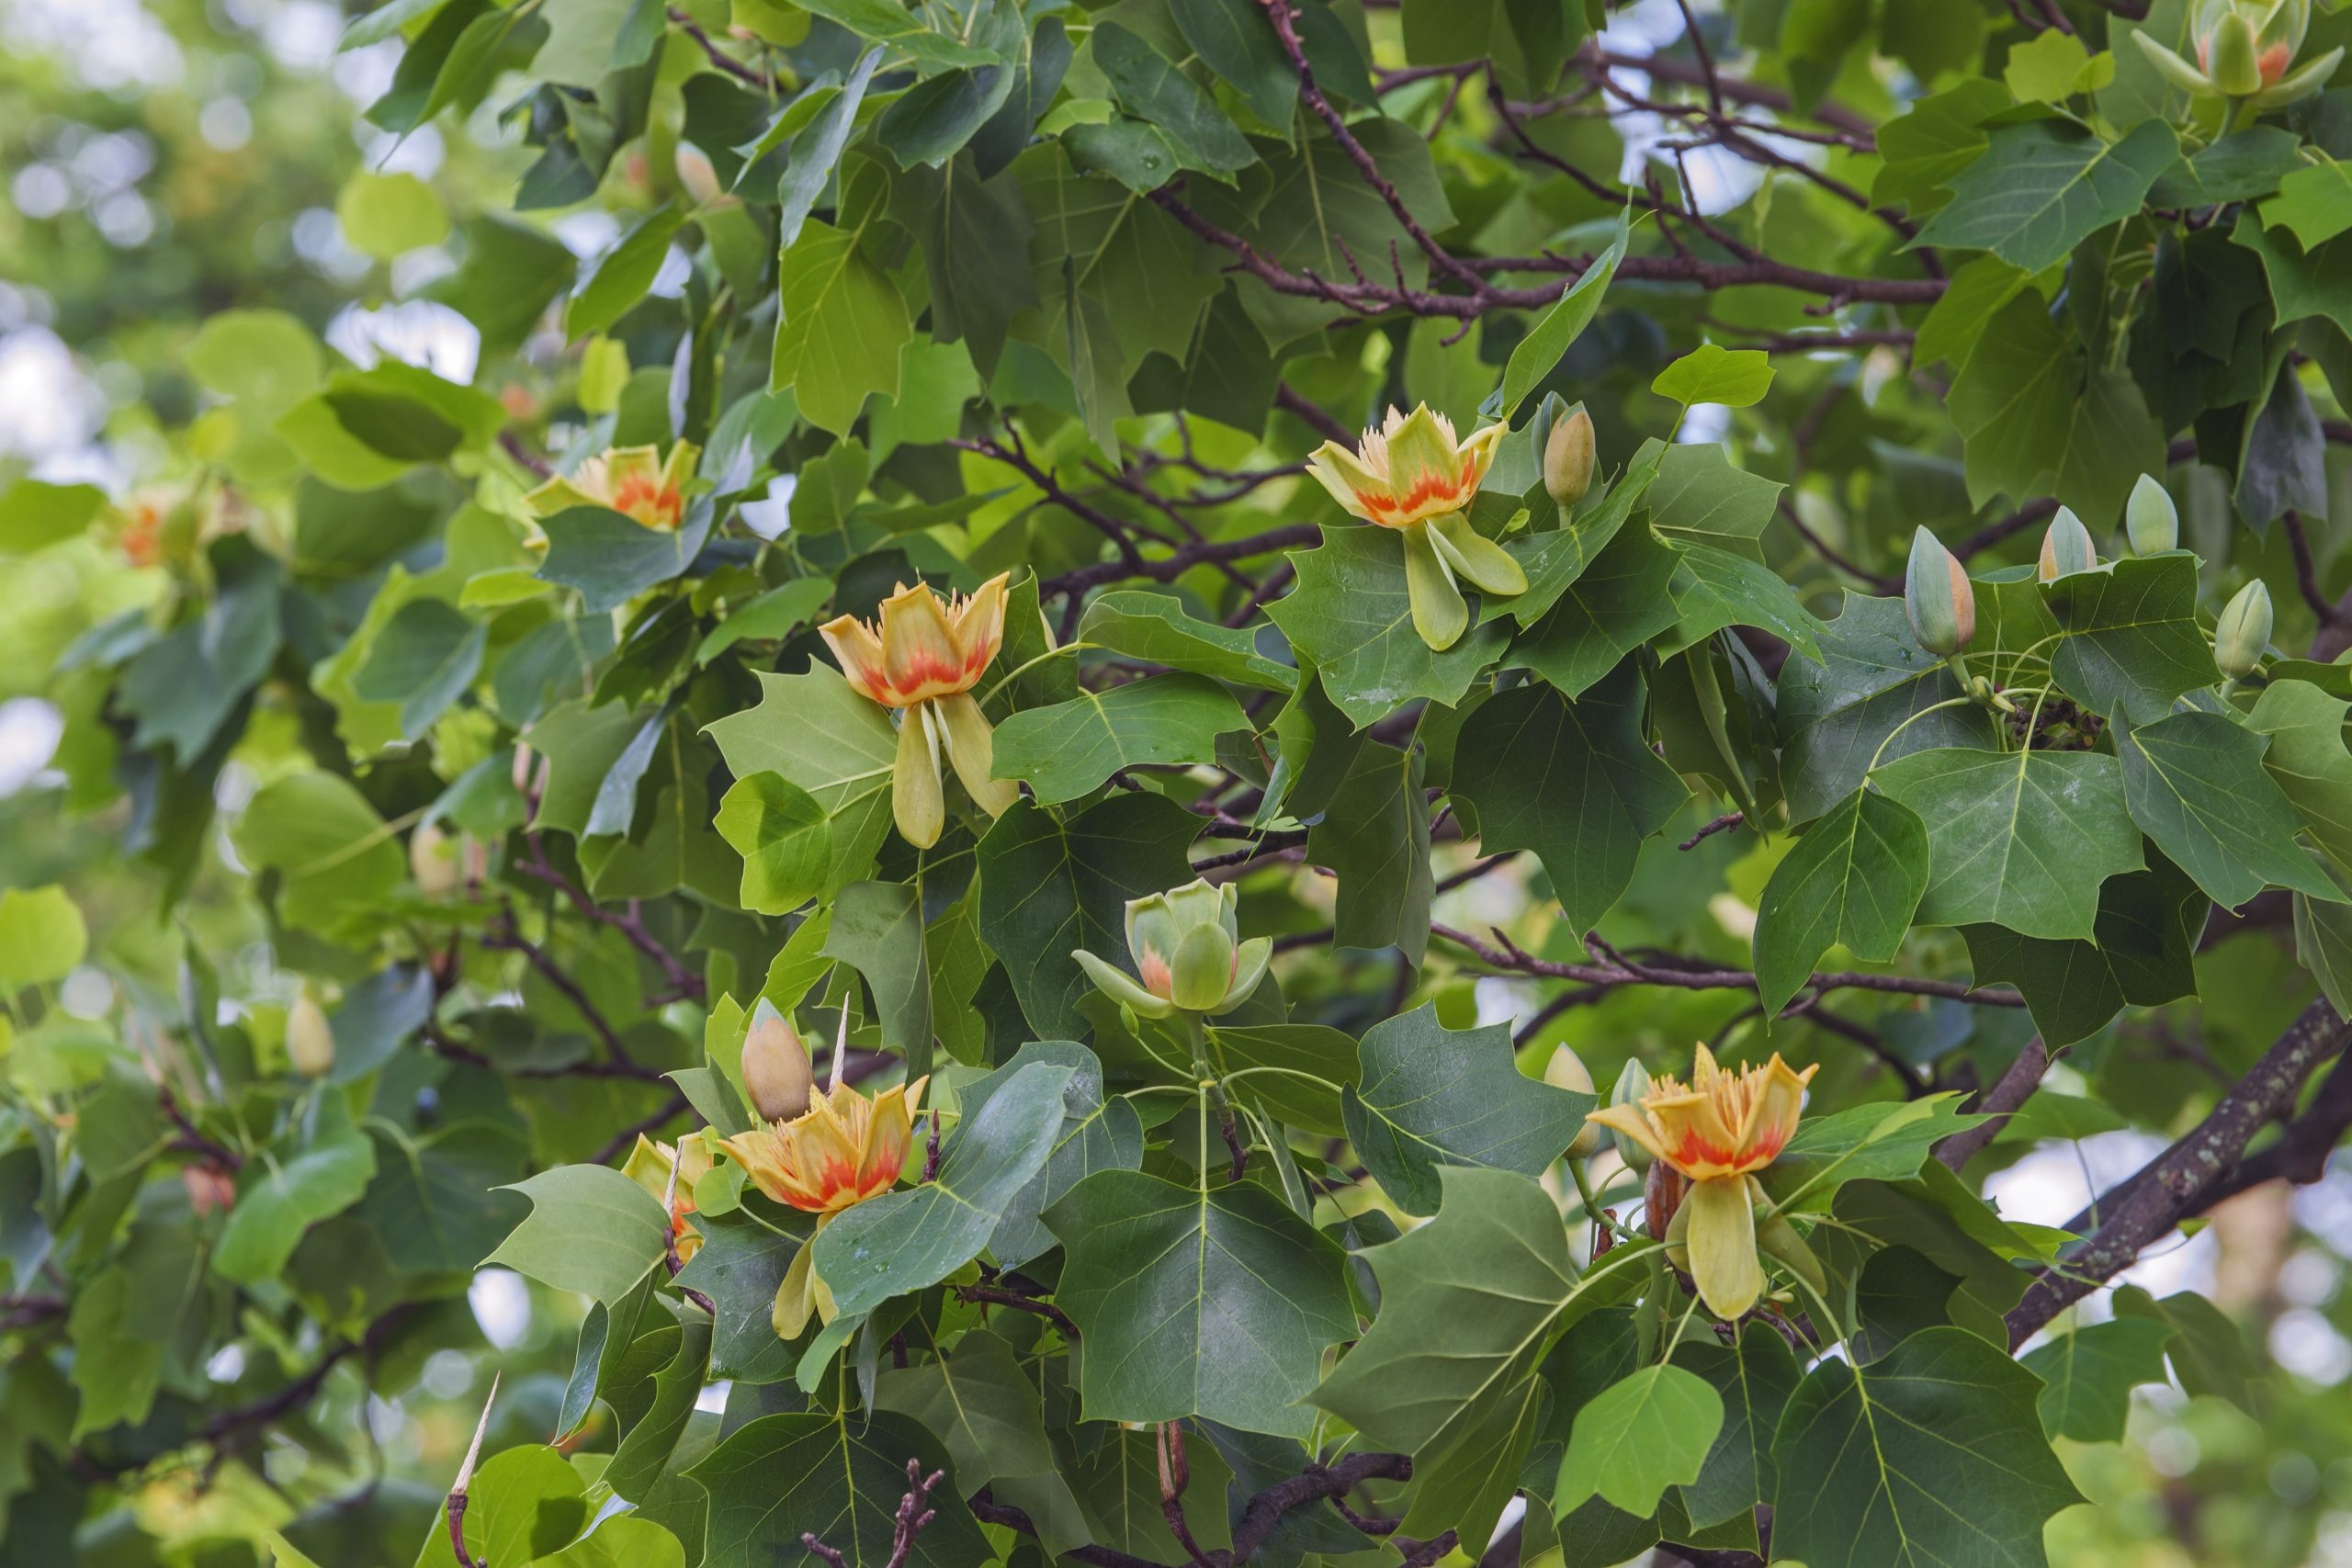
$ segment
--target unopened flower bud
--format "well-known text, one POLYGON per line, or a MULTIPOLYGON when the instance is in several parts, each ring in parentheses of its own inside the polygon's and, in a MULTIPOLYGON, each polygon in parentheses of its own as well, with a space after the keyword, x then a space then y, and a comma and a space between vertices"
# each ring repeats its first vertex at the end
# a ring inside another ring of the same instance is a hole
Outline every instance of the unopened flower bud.
POLYGON ((428 899, 444 899, 458 890, 463 874, 458 857, 459 847, 437 822, 425 821, 413 829, 409 845, 412 876, 421 893, 428 899))
POLYGON ((1973 588, 1962 565, 1926 527, 1917 529, 1905 574, 1905 605, 1907 618, 1920 647, 1945 659, 1956 654, 1972 640, 1976 626, 1973 588))
POLYGON ((1125 935, 1137 975, 1131 976, 1092 953, 1080 949, 1072 954, 1097 987, 1140 1017, 1161 1018, 1177 1010, 1220 1015, 1240 1006, 1264 977, 1272 952, 1271 937, 1238 938, 1238 889, 1230 884, 1220 886, 1204 879, 1170 891, 1129 901, 1125 908, 1125 935))
MULTIPOLYGON (((1638 1060, 1628 1060, 1613 1087, 1608 1100, 1611 1106, 1636 1105, 1652 1091, 1651 1079, 1638 1060)), ((1647 1169, 1652 1162, 1650 1154, 1641 1144, 1621 1133, 1612 1133, 1613 1142, 1621 1159, 1628 1168, 1638 1172, 1647 1169)))
POLYGON ((1547 433, 1542 450, 1543 479, 1547 493, 1561 506, 1572 506, 1589 493, 1597 462, 1597 441, 1593 423, 1587 411, 1579 408, 1554 423, 1547 433))
POLYGON ((306 987, 289 1009, 287 1016, 285 1040, 288 1055, 297 1071, 309 1078, 322 1077, 333 1068, 335 1059, 335 1044, 332 1029, 322 1007, 306 987))
POLYGON ((2214 652, 2216 665, 2222 674, 2235 680, 2252 673, 2259 664, 2270 638, 2275 613, 2267 585, 2258 579, 2246 583, 2225 606, 2216 624, 2214 652))
POLYGON ((814 1076, 808 1053, 789 1021, 779 1013, 765 1010, 746 1037, 741 1062, 743 1082, 758 1116, 771 1122, 794 1120, 808 1111, 814 1076))
POLYGON ((2041 581, 2048 582, 2068 575, 2095 569, 2098 563, 2094 544, 2086 529, 2071 508, 2060 505, 2045 534, 2039 558, 2037 575, 2041 581))
MULTIPOLYGON (((1594 1084, 1588 1069, 1577 1054, 1566 1043, 1555 1046, 1544 1072, 1544 1081, 1551 1087, 1588 1095, 1594 1094, 1594 1084)), ((1587 1121, 1566 1151, 1566 1158, 1586 1159, 1599 1151, 1604 1141, 1603 1128, 1587 1121)))
POLYGON ((2143 558, 2177 548, 2180 522, 2177 506, 2165 486, 2153 476, 2144 473, 2138 479, 2126 507, 2127 537, 2135 555, 2143 558))

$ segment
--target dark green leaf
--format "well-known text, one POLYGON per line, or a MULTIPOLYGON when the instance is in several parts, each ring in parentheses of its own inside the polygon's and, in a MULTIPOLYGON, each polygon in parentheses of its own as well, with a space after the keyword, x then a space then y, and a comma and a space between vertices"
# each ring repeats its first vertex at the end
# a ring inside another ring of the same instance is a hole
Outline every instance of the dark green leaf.
POLYGON ((2268 886, 2281 886, 2332 902, 2343 897, 2296 841, 2301 823, 2278 785, 2261 766, 2268 739, 2215 713, 2180 713, 2153 725, 2114 727, 2131 818, 2216 902, 2234 909, 2268 886))
POLYGON ((1754 941, 1759 999, 1768 1013, 1776 1013, 1797 992, 1831 945, 1842 944, 1862 960, 1883 963, 1894 958, 1928 884, 1929 836, 1917 813, 1897 801, 1865 785, 1821 818, 1773 871, 1758 904, 1754 941))

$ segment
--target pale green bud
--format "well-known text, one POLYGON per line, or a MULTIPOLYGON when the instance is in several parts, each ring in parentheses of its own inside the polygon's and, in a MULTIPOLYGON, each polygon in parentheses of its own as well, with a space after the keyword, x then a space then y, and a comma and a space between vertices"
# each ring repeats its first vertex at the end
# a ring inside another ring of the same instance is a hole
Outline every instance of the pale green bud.
POLYGON ((1592 420, 1580 407, 1551 428, 1543 449, 1543 476, 1547 493, 1562 506, 1572 506, 1589 491, 1597 462, 1597 442, 1592 420))
POLYGON ((1125 910, 1126 937, 1137 975, 1132 977, 1091 953, 1077 951, 1073 955, 1097 987, 1143 1017, 1164 1017, 1174 1010, 1222 1014, 1242 1004, 1264 976, 1271 958, 1272 938, 1238 939, 1237 888, 1200 880, 1182 887, 1129 901, 1125 910))
POLYGON ((306 986, 290 1008, 287 1016, 285 1042, 289 1058, 298 1072, 311 1078, 324 1077, 335 1063, 335 1041, 324 1009, 306 986))
POLYGON ((2235 680, 2249 674, 2257 668, 2269 641, 2274 621, 2274 609, 2267 585, 2258 579, 2246 583, 2225 606, 2216 625, 2214 654, 2216 664, 2222 674, 2235 680))
MULTIPOLYGON (((1638 1060, 1629 1060, 1620 1074, 1609 1097, 1610 1106, 1636 1105, 1652 1091, 1651 1079, 1638 1060)), ((1612 1131, 1611 1134, 1621 1159, 1630 1170, 1645 1171, 1652 1163, 1652 1157, 1646 1149, 1623 1134, 1612 1131)))
POLYGON ((763 1007, 746 1038, 741 1061, 743 1083, 758 1115, 772 1122, 794 1120, 807 1112, 812 1100, 813 1073, 809 1054, 787 1019, 763 1007))
POLYGON ((2180 522, 2177 506, 2164 485, 2153 476, 2144 473, 2138 479, 2126 507, 2127 537, 2135 555, 2143 558, 2177 548, 2180 522))
MULTIPOLYGON (((1544 1071, 1544 1081, 1552 1087, 1589 1095, 1594 1094, 1594 1084, 1588 1069, 1579 1057, 1568 1045, 1564 1043, 1556 1045, 1544 1071)), ((1566 1151, 1566 1158, 1586 1159, 1599 1151, 1604 1142, 1604 1129, 1587 1121, 1566 1151)))
POLYGON ((1906 570, 1905 596, 1905 613, 1918 643, 1928 651, 1948 659, 1972 641, 1976 625, 1972 584, 1962 563, 1923 526, 1916 532, 1906 570))
POLYGON ((2096 550, 2087 530, 2071 508, 2061 505, 2049 526, 2041 547, 2037 571, 2038 579, 2045 583, 2071 574, 2093 570, 2097 565, 2096 550))

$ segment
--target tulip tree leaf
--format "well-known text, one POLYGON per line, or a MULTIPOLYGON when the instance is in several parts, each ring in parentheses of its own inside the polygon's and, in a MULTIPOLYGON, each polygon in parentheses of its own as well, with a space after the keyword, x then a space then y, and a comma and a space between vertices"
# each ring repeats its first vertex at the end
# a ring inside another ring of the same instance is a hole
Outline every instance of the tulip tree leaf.
POLYGON ((1933 748, 1993 744, 1994 730, 1983 709, 1970 705, 1925 711, 1962 694, 1946 664, 1921 649, 1910 632, 1900 599, 1861 597, 1849 592, 1839 615, 1821 627, 1821 662, 1792 659, 1783 669, 1779 692, 1779 722, 1782 743, 1782 781, 1794 825, 1816 818, 1860 785, 1883 746, 1884 762, 1933 748))
POLYGON ((1759 1000, 1768 1014, 1775 1014, 1801 988, 1824 953, 1838 943, 1867 962, 1885 962, 1894 957, 1927 886, 1929 860, 1928 830, 1917 813, 1889 795, 1865 785, 1818 820, 1774 870, 1758 904, 1754 946, 1759 1000))
POLYGON ((980 938, 1000 960, 1031 1029, 1042 1038, 1069 1038, 1086 1034, 1089 1024, 1076 1005, 1092 987, 1070 953, 1082 948, 1128 970, 1124 925, 1125 901, 1183 885, 1193 875, 1185 852, 1202 820, 1167 797, 1153 794, 1115 795, 1062 820, 1033 801, 1017 804, 1001 817, 978 847, 980 938))
POLYGON ((1962 1562, 1992 1568, 2041 1568, 2042 1526, 2057 1511, 2081 1500, 2042 1435, 2037 1404, 2041 1382, 2000 1348, 1962 1328, 1945 1326, 1915 1335, 1864 1369, 1833 1359, 1818 1362, 1792 1396, 1772 1449, 1780 1471, 1773 1518, 1773 1553, 1817 1568, 1934 1568, 1962 1562))
POLYGON ((1141 765, 1180 765, 1215 761, 1217 735, 1247 728, 1248 720, 1237 702, 1216 682, 1202 676, 1176 673, 1148 677, 1096 692, 1082 692, 1071 701, 1015 713, 997 725, 993 740, 993 772, 998 778, 1027 781, 1040 800, 1052 805, 1085 795, 1124 768, 1141 765))
POLYGON ((532 1212, 484 1262, 503 1264, 558 1290, 579 1291, 613 1309, 664 1255, 668 1224, 660 1201, 618 1170, 601 1166, 570 1165, 546 1169, 510 1188, 532 1200, 532 1212))
POLYGON ((872 392, 892 399, 899 394, 900 352, 913 335, 907 306, 897 284, 861 252, 858 234, 812 219, 784 254, 779 269, 780 306, 773 353, 771 390, 792 389, 799 411, 811 424, 836 434, 847 434, 872 392))
POLYGON ((931 986, 919 887, 910 883, 859 882, 842 887, 837 897, 823 954, 850 964, 866 982, 884 1036, 904 1055, 910 1077, 922 1077, 930 1068, 933 1036, 931 986))
POLYGON ((1725 1417, 1696 1481, 1684 1486, 1680 1496, 1694 1524, 1702 1527, 1746 1516, 1756 1506, 1769 1503, 1776 1489, 1777 1472, 1770 1448, 1786 1404, 1799 1383, 1803 1371, 1784 1338, 1769 1324, 1752 1319, 1728 1347, 1696 1338, 1686 1341, 1674 1351, 1674 1361, 1706 1381, 1722 1399, 1725 1417))
POLYGON ((1411 622, 1402 541, 1389 530, 1368 525, 1327 527, 1321 547, 1291 556, 1299 574, 1296 587, 1270 608, 1272 618, 1317 668, 1329 696, 1359 729, 1416 696, 1451 706, 1459 702, 1478 672, 1501 653, 1506 630, 1496 623, 1474 624, 1452 648, 1441 653, 1429 649, 1411 622))
POLYGON ((1694 1483, 1724 1423, 1724 1401, 1712 1383, 1688 1370, 1668 1363, 1645 1366, 1589 1400, 1576 1414, 1555 1497, 1555 1509, 1566 1512, 1596 1495, 1621 1510, 1636 1515, 1652 1514, 1668 1488, 1694 1483))
POLYGON ((1425 754, 1420 747, 1401 750, 1374 742, 1358 750, 1319 822, 1309 831, 1308 856, 1332 872, 1339 883, 1334 901, 1334 944, 1342 947, 1374 949, 1396 947, 1417 966, 1425 954, 1433 881, 1429 863, 1430 808, 1423 786, 1425 754))
POLYGON ((690 504, 677 530, 650 528, 605 506, 572 506, 544 521, 549 548, 537 574, 545 581, 580 591, 587 615, 613 610, 650 587, 675 579, 688 569, 710 532, 714 513, 707 505, 690 504))
MULTIPOLYGON (((730 1434, 685 1473, 709 1495, 707 1568, 764 1568, 806 1558, 801 1537, 812 1534, 854 1562, 882 1562, 891 1555, 897 1511, 908 1487, 908 1462, 919 1461, 922 1473, 951 1468, 951 1460, 930 1431, 897 1414, 842 1412, 763 1416, 730 1434)), ((991 1555, 984 1537, 960 1494, 942 1485, 929 1498, 936 1516, 915 1537, 903 1562, 906 1568, 968 1568, 991 1555)))
POLYGON ((780 1382, 790 1376, 798 1359, 798 1348, 777 1337, 770 1321, 774 1299, 806 1237, 779 1230, 745 1213, 695 1218, 702 1243, 678 1276, 679 1286, 706 1294, 715 1304, 709 1366, 710 1376, 762 1383, 780 1382))
POLYGON ((831 667, 820 665, 801 675, 761 674, 762 699, 758 705, 729 716, 708 726, 708 733, 739 781, 770 771, 808 794, 826 815, 831 842, 825 886, 829 892, 865 876, 891 822, 890 789, 898 736, 880 706, 860 694, 831 667))
POLYGON ((1051 1249, 1055 1240, 1043 1223, 1042 1213, 1097 1169, 1136 1169, 1142 1155, 1143 1133, 1133 1101, 1105 1093, 1100 1059, 1087 1047, 1065 1040, 1024 1043, 1010 1062, 962 1089, 961 1104, 965 1116, 974 1117, 1029 1066, 1043 1064, 1069 1070, 1069 1077, 1062 1091, 1063 1119, 1046 1162, 1006 1203, 988 1247, 1001 1267, 1016 1267, 1051 1249))
POLYGON ((1413 1454, 1454 1446, 1535 1370, 1553 1337, 1629 1282, 1652 1249, 1629 1244, 1579 1275, 1568 1254, 1566 1226, 1553 1200, 1532 1179, 1485 1167, 1450 1166, 1439 1172, 1443 1199, 1434 1219, 1363 1254, 1381 1283, 1380 1311, 1370 1328, 1313 1393, 1313 1403, 1346 1420, 1379 1447, 1413 1454))
POLYGON ((1768 355, 1760 350, 1728 350, 1716 344, 1704 344, 1673 360, 1653 381, 1651 391, 1687 406, 1706 401, 1732 407, 1749 407, 1760 400, 1770 389, 1774 374, 1768 355))
POLYGON ((2113 877, 2102 886, 2092 941, 2030 939, 1998 926, 1977 925, 1962 928, 1978 985, 2007 983, 2018 990, 2046 1046, 2053 1048, 2093 1035, 2127 1005, 2157 1006, 2195 992, 2194 946, 2206 923, 2211 900, 2179 868, 2159 856, 2148 870, 2113 877))
POLYGON ((2082 1325, 2018 1358, 2023 1366, 2044 1381, 2037 1405, 2047 1434, 2083 1442, 2116 1442, 2124 1438, 2132 1390, 2137 1385, 2165 1381, 2165 1349, 2175 1335, 2171 1325, 2151 1318, 2120 1317, 2105 1323, 2082 1325))
POLYGON ((2311 683, 2301 680, 2278 680, 2264 689, 2247 722, 2248 728, 2271 739, 2262 761, 2266 772, 2279 785, 2312 839, 2340 866, 2352 871, 2352 757, 2342 737, 2347 705, 2311 683))
POLYGON ((1618 265, 1623 259, 1630 239, 1630 221, 1622 218, 1610 244, 1546 311, 1513 349, 1504 371, 1500 416, 1509 421, 1530 391, 1549 376, 1594 318, 1618 265))
POLYGON ((1935 1144, 1976 1123, 1981 1118, 1961 1114, 1957 1092, 1905 1100, 1865 1104, 1833 1113, 1804 1116, 1786 1148, 1759 1179, 1770 1197, 1791 1211, 1822 1209, 1838 1188, 1849 1181, 1905 1179, 1917 1175, 1935 1144))
POLYGON ((2064 693, 2105 716, 2122 712, 2136 720, 2162 718, 2180 694, 2214 683, 2218 677, 2210 648, 2196 621, 2197 573, 2195 558, 2185 554, 2118 561, 2098 571, 2069 574, 2041 587, 2042 597, 2065 636, 2051 653, 2051 676, 2064 693))
POLYGON ((1550 687, 1528 684, 1483 705, 1464 725, 1456 753, 1453 793, 1475 805, 1486 851, 1532 850, 1539 855, 1569 922, 1576 931, 1591 930, 1630 886, 1641 842, 1671 818, 1688 795, 1679 775, 1650 749, 1642 730, 1642 681, 1631 663, 1572 702, 1550 687))
POLYGON ((2148 725, 2114 727, 2132 819, 2217 903, 2234 909, 2272 884, 2333 902, 2344 897, 2294 840, 2300 822, 2281 788, 2262 768, 2268 738, 2216 714, 2190 711, 2148 725))
POLYGON ((2069 120, 2051 118, 1995 130, 1985 152, 1950 183, 1953 199, 1927 221, 1916 243, 1989 251, 2030 274, 2055 265, 2094 231, 2138 211, 2150 186, 2175 164, 2179 145, 2172 128, 2160 118, 2144 119, 2112 145, 2069 120))
POLYGON ((2138 833, 2124 805, 2125 781, 2115 759, 2091 752, 2021 749, 2011 753, 1943 749, 1913 754, 1877 770, 1875 781, 1926 824, 1929 851, 1927 886, 1916 917, 1922 923, 1957 926, 1987 921, 2032 937, 2091 939, 2101 885, 2110 875, 2139 870, 2143 864, 2138 833))
POLYGON ((1342 1089, 1348 1137, 1385 1193, 1408 1213, 1427 1214, 1439 1208, 1441 1166, 1483 1166, 1535 1177, 1552 1166, 1578 1134, 1596 1097, 1545 1085, 1521 1073, 1512 1058, 1510 1032, 1503 1025, 1467 1031, 1447 1030, 1432 1003, 1374 1025, 1360 1044, 1362 1084, 1342 1089))
POLYGON ((1067 1067, 1040 1064, 1023 1068, 959 1126, 935 1179, 862 1202, 836 1217, 815 1239, 815 1265, 843 1316, 864 1313, 889 1299, 936 1284, 980 1252, 1009 1205, 1051 1156, 1064 1116, 1063 1092, 1072 1076, 1067 1067))
POLYGON ((1171 594, 1129 590, 1103 593, 1089 603, 1077 638, 1133 659, 1249 686, 1287 693, 1295 688, 1298 671, 1258 653, 1256 634, 1196 618, 1171 594))
POLYGON ((1246 1181, 1211 1189, 1204 1168, 1198 1187, 1183 1187, 1137 1171, 1112 1170, 1091 1175, 1046 1214, 1068 1253, 1056 1299, 1079 1326, 1088 1349, 1080 1361, 1080 1390, 1085 1418, 1135 1422, 1172 1420, 1195 1416, 1249 1431, 1304 1437, 1312 1429, 1312 1412, 1297 1402, 1314 1388, 1325 1348, 1357 1330, 1341 1276, 1344 1255, 1337 1243, 1308 1225, 1264 1187, 1246 1181))
POLYGON ((2052 316, 2039 292, 2028 288, 1987 317, 1951 389, 1948 410, 1962 435, 1970 500, 1981 505, 2004 493, 2014 500, 2051 494, 2089 518, 2111 518, 2119 514, 2140 473, 2163 470, 2166 450, 2163 430, 2128 371, 2095 362, 2086 346, 2052 316))
POLYGON ((359 1201, 376 1172, 376 1156, 368 1138, 347 1128, 333 1137, 323 1137, 289 1159, 266 1165, 255 1160, 222 1230, 212 1265, 224 1279, 251 1284, 280 1274, 307 1229, 359 1201))
POLYGON ((736 780, 721 801, 713 823, 716 829, 744 859, 739 899, 745 908, 763 914, 783 915, 799 908, 823 889, 831 854, 831 829, 825 811, 807 791, 776 773, 765 771, 736 780))

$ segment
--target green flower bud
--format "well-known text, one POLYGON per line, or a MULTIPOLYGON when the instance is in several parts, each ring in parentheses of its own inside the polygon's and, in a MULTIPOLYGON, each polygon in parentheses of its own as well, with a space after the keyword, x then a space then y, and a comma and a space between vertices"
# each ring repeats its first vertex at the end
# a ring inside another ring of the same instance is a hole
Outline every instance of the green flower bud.
MULTIPOLYGON (((1611 1106, 1637 1104, 1651 1092, 1651 1079, 1638 1060, 1628 1060, 1612 1088, 1609 1100, 1611 1106)), ((1623 1134, 1612 1132, 1611 1136, 1620 1157, 1628 1168, 1636 1171, 1645 1171, 1653 1160, 1646 1150, 1623 1134)))
POLYGON ((2153 476, 2143 473, 2136 482, 2126 508, 2127 537, 2135 555, 2143 558, 2177 548, 2180 523, 2177 505, 2162 483, 2153 476))
POLYGON ((2089 533, 2071 508, 2060 506, 2046 532, 2041 551, 2037 573, 2039 581, 2047 582, 2070 574, 2094 570, 2098 562, 2089 533))
POLYGON ((1597 462, 1597 445, 1593 422, 1581 407, 1551 427, 1542 448, 1543 479, 1547 493, 1562 506, 1572 506, 1589 492, 1597 462))
POLYGON ((1941 657, 1951 658, 1972 640, 1976 625, 1972 585, 1961 562, 1923 526, 1916 531, 1905 576, 1905 604, 1906 615, 1920 647, 1941 657))
POLYGON ((1126 906, 1126 937, 1138 976, 1130 976, 1088 951, 1072 953, 1095 986, 1140 1016, 1160 1018, 1178 1010, 1222 1015, 1245 1001, 1266 974, 1272 953, 1272 938, 1238 939, 1238 890, 1230 884, 1219 886, 1203 879, 1183 887, 1130 901, 1126 906))
POLYGON ((2216 626, 2214 653, 2216 665, 2223 675, 2236 680, 2253 672, 2258 665, 2268 644, 2274 619, 2272 601, 2266 584, 2258 579, 2246 583, 2223 609, 2216 626))
POLYGON ((333 1031, 322 1007, 306 985, 287 1015, 285 1042, 289 1058, 297 1071, 308 1077, 318 1078, 331 1071, 335 1062, 335 1044, 333 1031))
MULTIPOLYGON (((1594 1085, 1587 1066, 1571 1048, 1563 1043, 1556 1046, 1544 1069, 1544 1081, 1552 1087, 1589 1095, 1594 1094, 1594 1085)), ((1566 1152, 1566 1158, 1586 1159, 1599 1151, 1604 1142, 1604 1129, 1587 1121, 1566 1152)))
POLYGON ((788 1020, 763 1000, 759 1006, 741 1054, 742 1080, 757 1114, 770 1122, 792 1121, 808 1111, 811 1101, 813 1076, 809 1054, 788 1020))
POLYGON ((2211 32, 2200 43, 2200 57, 2207 73, 2220 91, 2233 97, 2251 96, 2266 86, 2258 59, 2259 52, 2255 28, 2244 15, 2233 10, 2219 18, 2211 32))

